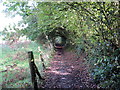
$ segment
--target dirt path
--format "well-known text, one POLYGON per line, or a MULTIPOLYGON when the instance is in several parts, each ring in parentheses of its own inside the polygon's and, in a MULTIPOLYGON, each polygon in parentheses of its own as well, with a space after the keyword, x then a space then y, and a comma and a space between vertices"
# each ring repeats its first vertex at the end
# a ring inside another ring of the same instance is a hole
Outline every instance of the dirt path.
POLYGON ((92 83, 92 80, 89 75, 87 69, 89 67, 84 64, 84 59, 85 55, 81 55, 81 56, 78 60, 75 54, 71 52, 65 52, 61 54, 58 54, 61 52, 57 52, 54 56, 54 58, 52 62, 51 63, 51 68, 50 66, 48 71, 47 69, 45 73, 47 77, 47 79, 45 81, 45 86, 44 84, 43 88, 95 88, 96 86, 96 85, 92 83))

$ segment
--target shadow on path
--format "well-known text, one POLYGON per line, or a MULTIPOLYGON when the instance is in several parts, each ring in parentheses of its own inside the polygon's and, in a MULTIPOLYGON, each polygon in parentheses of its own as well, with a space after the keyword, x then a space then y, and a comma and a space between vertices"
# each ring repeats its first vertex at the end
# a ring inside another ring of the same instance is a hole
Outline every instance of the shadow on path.
POLYGON ((81 55, 81 56, 78 60, 77 57, 73 52, 66 52, 62 53, 59 51, 58 50, 54 56, 53 61, 51 63, 51 67, 49 67, 49 69, 45 71, 46 78, 45 82, 45 86, 44 84, 43 88, 96 88, 96 86, 97 85, 93 84, 92 79, 91 79, 87 70, 88 66, 84 64, 84 59, 85 55, 81 55))

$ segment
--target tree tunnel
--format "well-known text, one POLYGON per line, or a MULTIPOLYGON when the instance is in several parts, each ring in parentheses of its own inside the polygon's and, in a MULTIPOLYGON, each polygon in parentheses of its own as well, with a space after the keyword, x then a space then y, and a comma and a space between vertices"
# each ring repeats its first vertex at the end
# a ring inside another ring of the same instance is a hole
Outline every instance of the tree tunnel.
POLYGON ((55 49, 57 46, 65 47, 68 42, 67 41, 67 33, 66 29, 61 27, 58 27, 56 28, 48 34, 49 40, 50 38, 55 49))

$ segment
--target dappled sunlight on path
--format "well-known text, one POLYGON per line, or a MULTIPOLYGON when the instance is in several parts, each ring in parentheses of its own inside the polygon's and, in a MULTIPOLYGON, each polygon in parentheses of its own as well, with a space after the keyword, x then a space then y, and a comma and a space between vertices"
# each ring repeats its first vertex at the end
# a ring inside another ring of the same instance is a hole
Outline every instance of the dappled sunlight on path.
POLYGON ((55 54, 52 62, 51 63, 51 67, 48 68, 45 72, 46 76, 45 85, 43 85, 43 88, 95 88, 96 86, 97 85, 93 84, 92 80, 89 75, 88 70, 87 72, 88 65, 85 65, 84 62, 85 62, 84 59, 85 55, 80 55, 82 56, 78 59, 76 55, 72 52, 64 52, 64 54, 58 54, 59 52, 55 54))

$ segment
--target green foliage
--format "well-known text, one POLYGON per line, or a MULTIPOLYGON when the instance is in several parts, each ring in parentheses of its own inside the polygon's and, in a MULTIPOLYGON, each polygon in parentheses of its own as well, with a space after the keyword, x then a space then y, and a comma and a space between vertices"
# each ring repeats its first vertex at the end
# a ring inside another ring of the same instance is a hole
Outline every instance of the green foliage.
MULTIPOLYGON (((1 86, 4 88, 31 88, 32 86, 31 78, 30 73, 29 63, 27 55, 28 50, 29 51, 33 51, 34 55, 35 62, 37 66, 39 71, 42 75, 43 77, 43 72, 42 74, 43 69, 42 64, 39 59, 39 55, 38 48, 39 45, 37 43, 29 41, 29 42, 27 41, 25 42, 19 42, 19 44, 16 44, 17 49, 14 50, 10 45, 6 45, 6 44, 0 46, 0 49, 2 49, 1 54, 3 56, 0 56, 0 79, 1 77, 0 82, 1 82, 0 85, 1 86)), ((49 62, 48 60, 45 60, 45 65, 48 66, 49 62)), ((45 52, 46 51, 42 49, 42 45, 41 47, 40 45, 41 51, 45 52)))
POLYGON ((91 72, 93 77, 94 77, 95 82, 105 88, 109 87, 110 88, 118 88, 120 83, 120 73, 119 69, 120 65, 120 54, 119 56, 120 50, 120 36, 119 24, 120 22, 119 17, 120 13, 119 8, 120 3, 118 2, 53 2, 40 2, 36 3, 32 3, 35 4, 35 5, 28 8, 28 4, 22 3, 19 4, 17 3, 12 4, 12 6, 18 5, 15 7, 19 8, 18 7, 21 9, 15 10, 11 7, 9 7, 9 10, 16 11, 19 13, 21 12, 23 17, 23 21, 19 24, 23 23, 27 25, 27 27, 20 31, 24 35, 35 41, 38 36, 41 41, 46 42, 46 35, 50 41, 56 37, 56 34, 62 35, 66 37, 69 44, 70 45, 74 45, 78 55, 82 52, 83 52, 84 50, 87 55, 86 59, 91 66, 90 71, 91 72), (61 27, 63 29, 57 29, 61 27))

